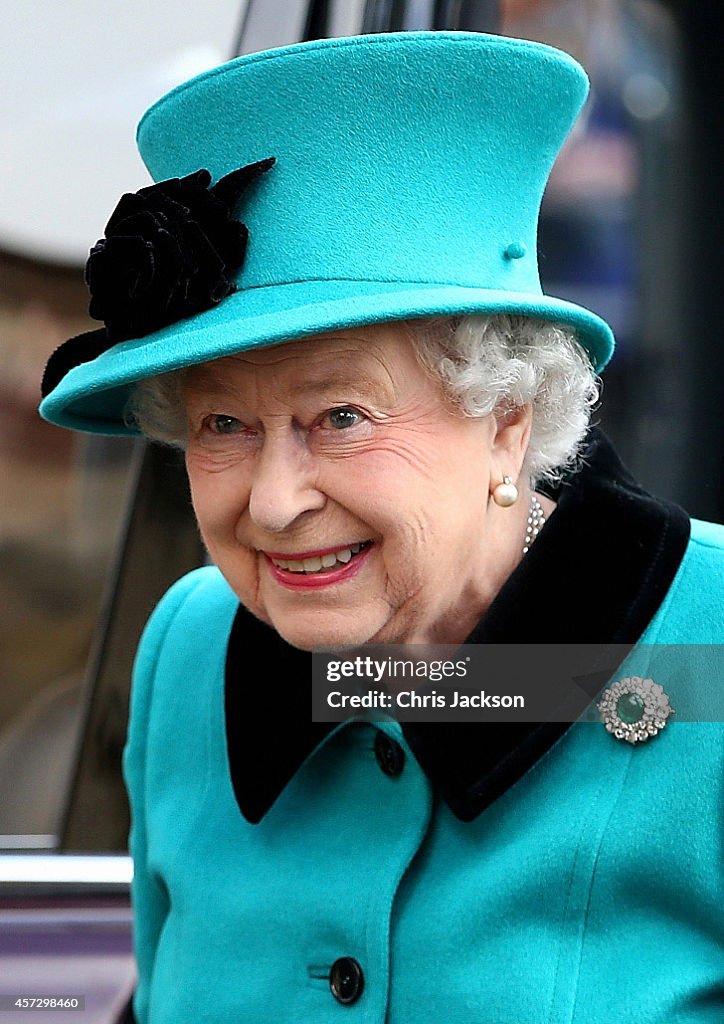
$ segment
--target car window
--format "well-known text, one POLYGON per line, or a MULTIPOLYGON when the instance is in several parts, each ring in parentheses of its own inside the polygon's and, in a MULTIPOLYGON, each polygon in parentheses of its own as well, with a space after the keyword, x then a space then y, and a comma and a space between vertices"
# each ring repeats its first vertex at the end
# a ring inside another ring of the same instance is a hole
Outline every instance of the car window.
MULTIPOLYGON (((149 6, 138 0, 110 7, 74 0, 61 4, 41 0, 23 5, 4 5, 3 14, 4 63, 0 69, 0 127, 5 169, 0 184, 0 848, 54 848, 61 845, 70 807, 74 807, 79 754, 89 721, 97 723, 96 685, 118 556, 125 532, 128 489, 138 475, 143 455, 132 441, 71 433, 43 423, 36 412, 44 363, 56 347, 70 337, 98 327, 87 315, 88 293, 82 276, 85 260, 121 193, 150 183, 134 144, 134 127, 143 110, 167 88, 229 57, 244 10, 243 0, 221 0, 209 7, 176 3, 149 6)), ((123 698, 115 713, 106 712, 104 749, 111 752, 114 779, 118 779, 118 751, 123 741, 127 700, 123 698)), ((114 833, 98 849, 124 849, 127 824, 122 814, 114 833)), ((97 805, 94 820, 104 819, 103 805, 97 805)))
POLYGON ((82 274, 0 254, 0 480, 0 754, 0 836, 28 836, 29 845, 56 843, 60 815, 80 726, 84 676, 122 506, 131 449, 128 443, 110 446, 107 440, 60 432, 37 417, 38 383, 47 354, 65 338, 87 327, 86 298, 82 274))

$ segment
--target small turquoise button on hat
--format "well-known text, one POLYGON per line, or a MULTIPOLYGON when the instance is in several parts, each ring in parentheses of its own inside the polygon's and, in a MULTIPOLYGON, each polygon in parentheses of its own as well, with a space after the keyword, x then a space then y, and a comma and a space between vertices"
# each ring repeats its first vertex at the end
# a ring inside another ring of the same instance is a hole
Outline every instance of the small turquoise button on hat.
POLYGON ((506 248, 504 254, 505 258, 510 259, 521 259, 527 254, 527 248, 523 242, 511 242, 506 248))
MULTIPOLYGON (((157 183, 181 178, 184 190, 204 188, 206 168, 213 186, 242 169, 264 167, 246 187, 234 213, 248 232, 241 262, 220 276, 223 288, 210 290, 209 308, 190 307, 174 322, 156 320, 142 328, 108 326, 59 353, 40 412, 51 422, 91 432, 132 433, 123 413, 133 383, 145 377, 246 350, 347 327, 422 316, 498 313, 522 314, 572 326, 598 371, 607 363, 614 345, 610 327, 590 310, 542 293, 535 254, 538 212, 550 169, 586 97, 589 82, 580 66, 568 55, 539 43, 466 32, 421 32, 328 39, 247 55, 206 73, 173 90, 145 113, 138 130, 138 149, 157 183)), ((174 286, 174 271, 147 264, 126 275, 136 290, 146 288, 154 272, 174 286)), ((198 199, 212 228, 216 214, 199 192, 198 199)), ((193 233, 182 223, 178 229, 185 245, 193 233)))

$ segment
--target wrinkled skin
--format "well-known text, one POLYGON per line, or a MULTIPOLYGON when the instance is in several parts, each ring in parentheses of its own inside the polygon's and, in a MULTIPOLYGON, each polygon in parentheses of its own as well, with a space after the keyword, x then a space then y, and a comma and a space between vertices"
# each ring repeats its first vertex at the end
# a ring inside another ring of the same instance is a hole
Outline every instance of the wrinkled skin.
POLYGON ((465 639, 521 557, 529 495, 520 477, 531 424, 529 406, 505 417, 465 418, 451 408, 438 385, 418 363, 404 325, 385 324, 353 329, 232 356, 192 368, 183 391, 189 434, 186 459, 196 514, 208 552, 244 605, 298 648, 365 643, 456 643, 465 639), (264 551, 293 557, 364 541, 373 542, 354 577, 313 590, 294 590, 280 584, 264 551), (506 474, 519 483, 522 498, 510 508, 500 508, 492 501, 491 492, 506 474))

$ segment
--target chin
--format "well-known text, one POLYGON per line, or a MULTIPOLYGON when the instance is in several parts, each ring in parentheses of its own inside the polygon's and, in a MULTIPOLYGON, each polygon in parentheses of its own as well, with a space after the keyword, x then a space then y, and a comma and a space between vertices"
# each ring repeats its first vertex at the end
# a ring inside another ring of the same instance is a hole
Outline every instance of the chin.
POLYGON ((305 621, 303 619, 295 620, 289 617, 272 618, 271 624, 285 641, 298 649, 310 651, 331 648, 355 647, 370 642, 371 638, 379 631, 380 626, 366 626, 358 620, 353 622, 348 620, 335 621, 335 617, 319 615, 305 621))

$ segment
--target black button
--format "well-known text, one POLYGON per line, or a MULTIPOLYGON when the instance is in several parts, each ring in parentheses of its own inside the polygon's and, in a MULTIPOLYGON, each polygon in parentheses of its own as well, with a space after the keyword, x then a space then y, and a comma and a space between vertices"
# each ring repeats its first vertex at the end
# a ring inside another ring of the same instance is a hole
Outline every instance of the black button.
POLYGON ((362 993, 364 985, 364 975, 358 962, 350 957, 342 957, 334 962, 331 968, 329 980, 331 992, 338 1001, 345 1005, 349 1005, 357 1001, 362 993))
POLYGON ((381 730, 378 730, 375 741, 375 757, 380 768, 387 776, 396 777, 402 773, 405 761, 405 753, 400 745, 381 730))

